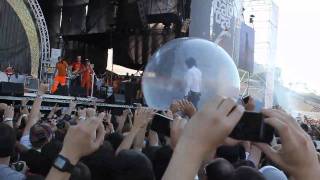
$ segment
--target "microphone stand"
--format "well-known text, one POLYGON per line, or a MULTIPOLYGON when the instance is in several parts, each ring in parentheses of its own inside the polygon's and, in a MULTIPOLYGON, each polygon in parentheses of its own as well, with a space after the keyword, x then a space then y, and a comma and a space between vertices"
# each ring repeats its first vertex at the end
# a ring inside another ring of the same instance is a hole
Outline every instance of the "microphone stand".
POLYGON ((91 81, 91 95, 90 97, 92 100, 93 96, 93 92, 94 88, 93 90, 94 86, 94 82, 96 75, 91 65, 92 64, 89 65, 91 70, 92 70, 92 73, 91 78, 92 76, 91 81))

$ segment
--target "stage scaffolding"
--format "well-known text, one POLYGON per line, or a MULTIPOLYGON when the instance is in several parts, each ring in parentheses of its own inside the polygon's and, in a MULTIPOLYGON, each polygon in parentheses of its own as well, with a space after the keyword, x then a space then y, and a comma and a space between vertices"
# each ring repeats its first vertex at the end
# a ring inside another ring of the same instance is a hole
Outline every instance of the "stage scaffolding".
POLYGON ((246 94, 253 94, 257 96, 255 98, 259 99, 263 102, 265 107, 273 107, 274 86, 275 76, 274 78, 275 70, 276 53, 277 45, 278 14, 279 9, 276 3, 272 0, 243 0, 244 14, 244 19, 247 24, 251 24, 255 31, 255 69, 254 73, 248 75, 249 79, 243 79, 242 84, 248 83, 246 90, 241 93, 246 94))

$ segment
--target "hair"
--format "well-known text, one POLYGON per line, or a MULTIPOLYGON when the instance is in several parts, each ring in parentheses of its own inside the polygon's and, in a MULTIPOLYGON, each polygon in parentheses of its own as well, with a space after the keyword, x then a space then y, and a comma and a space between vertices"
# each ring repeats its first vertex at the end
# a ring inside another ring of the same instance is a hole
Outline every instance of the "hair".
POLYGON ((228 180, 232 178, 234 173, 234 169, 231 163, 230 163, 226 160, 222 158, 218 158, 213 161, 205 167, 206 173, 208 180, 228 180))
POLYGON ((164 146, 162 147, 156 151, 154 155, 153 166, 156 179, 157 180, 161 180, 162 176, 164 175, 165 171, 166 170, 172 156, 173 152, 173 151, 170 146, 164 146))
POLYGON ((249 167, 256 168, 254 163, 252 161, 248 160, 238 160, 237 162, 233 163, 234 168, 236 169, 240 167, 245 166, 249 167))
POLYGON ((84 164, 80 162, 79 161, 73 170, 71 174, 70 180, 91 180, 91 173, 89 167, 84 164))
POLYGON ((42 175, 30 174, 32 175, 28 175, 26 178, 26 180, 45 180, 45 177, 41 176, 42 175))
POLYGON ((217 150, 216 156, 222 158, 223 158, 227 160, 231 163, 234 163, 238 161, 238 160, 245 159, 245 152, 244 148, 240 145, 236 145, 238 146, 220 146, 217 150))
POLYGON ((90 155, 86 157, 82 158, 82 160, 81 160, 84 164, 88 166, 92 175, 92 179, 97 180, 113 179, 111 178, 114 172, 113 172, 115 161, 114 150, 112 146, 109 142, 105 141, 103 144, 97 151, 90 155))
POLYGON ((114 149, 117 149, 120 145, 122 141, 124 138, 122 134, 118 133, 112 133, 108 135, 106 135, 105 139, 110 142, 114 149))
POLYGON ((0 158, 4 158, 13 155, 14 151, 15 144, 16 140, 16 136, 14 130, 9 126, 3 123, 0 123, 0 158))
POLYGON ((261 172, 260 172, 256 169, 249 167, 242 166, 235 170, 234 176, 233 180, 266 180, 261 172))
POLYGON ((36 124, 32 126, 30 130, 30 141, 32 145, 33 148, 42 148, 45 144, 49 143, 52 137, 52 133, 53 134, 51 129, 48 125, 42 124, 36 124))
POLYGON ((129 180, 127 179, 134 180, 154 180, 154 175, 151 161, 146 157, 143 153, 131 150, 123 150, 117 155, 117 159, 115 167, 116 167, 116 173, 114 179, 115 180, 129 180))
POLYGON ((49 160, 53 162, 56 158, 60 152, 62 148, 62 142, 55 140, 52 141, 43 146, 42 151, 41 149, 41 154, 42 154, 48 158, 49 160))
POLYGON ((194 58, 190 57, 191 58, 188 58, 185 62, 188 68, 192 68, 193 66, 197 66, 196 61, 194 58))

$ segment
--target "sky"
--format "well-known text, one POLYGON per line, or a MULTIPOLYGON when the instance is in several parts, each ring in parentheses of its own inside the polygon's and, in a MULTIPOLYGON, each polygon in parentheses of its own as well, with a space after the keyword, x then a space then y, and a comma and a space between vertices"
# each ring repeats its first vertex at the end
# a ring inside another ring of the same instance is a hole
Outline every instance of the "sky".
POLYGON ((279 6, 278 40, 277 47, 277 64, 282 70, 282 78, 287 83, 291 82, 296 83, 294 82, 306 83, 309 88, 315 90, 320 94, 320 16, 320 1, 316 0, 306 0, 302 1, 294 0, 277 0, 276 2, 279 6))

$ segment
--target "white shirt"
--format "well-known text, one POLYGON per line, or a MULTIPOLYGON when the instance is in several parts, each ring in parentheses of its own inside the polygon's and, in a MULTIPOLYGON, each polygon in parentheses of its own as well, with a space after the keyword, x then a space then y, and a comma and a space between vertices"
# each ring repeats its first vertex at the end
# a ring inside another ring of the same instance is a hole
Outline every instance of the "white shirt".
POLYGON ((202 72, 201 74, 201 72, 197 67, 193 66, 192 68, 188 69, 188 70, 185 76, 185 80, 187 84, 187 86, 185 91, 185 95, 189 95, 187 94, 191 91, 199 93, 201 92, 202 72))
POLYGON ((22 136, 20 140, 20 143, 26 147, 27 149, 31 149, 32 147, 32 145, 30 141, 30 135, 28 134, 23 136, 22 136))

